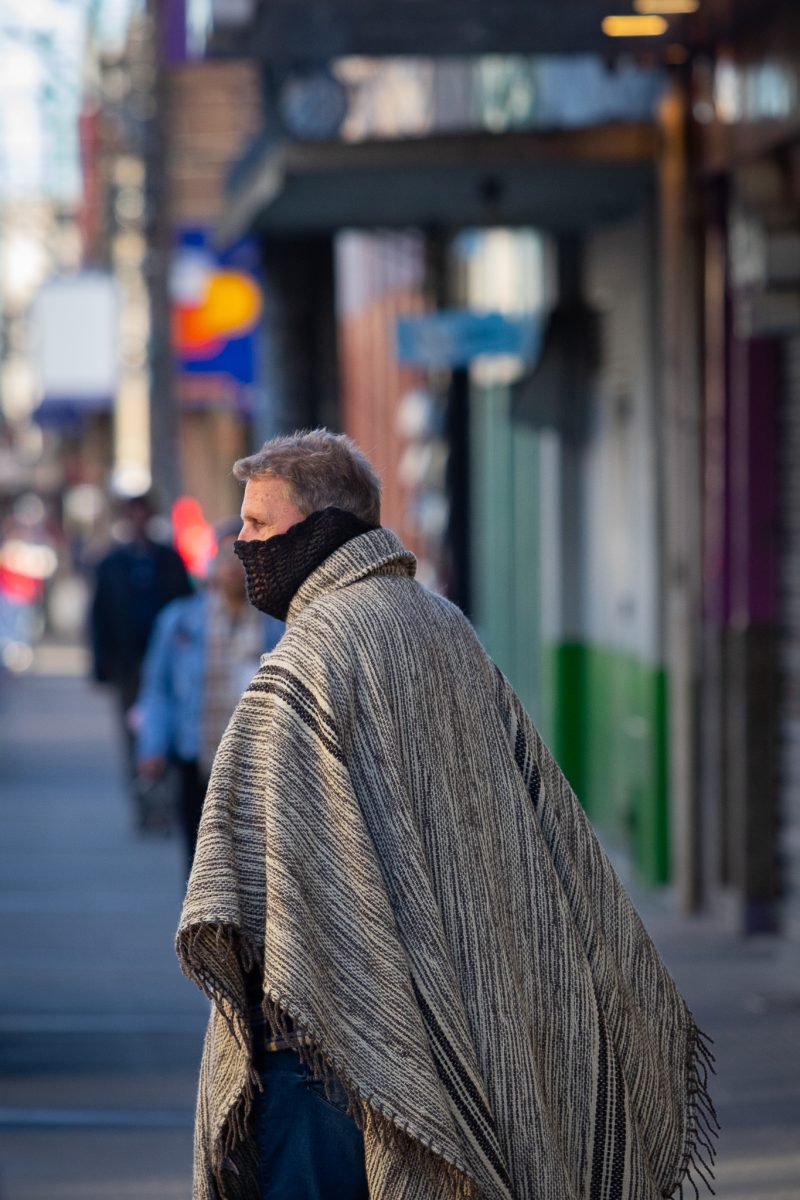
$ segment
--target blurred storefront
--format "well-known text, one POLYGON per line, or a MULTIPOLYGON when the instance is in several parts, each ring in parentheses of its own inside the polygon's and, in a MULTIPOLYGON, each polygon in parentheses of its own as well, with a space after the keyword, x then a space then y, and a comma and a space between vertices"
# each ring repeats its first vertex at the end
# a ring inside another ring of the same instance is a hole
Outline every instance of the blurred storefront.
POLYGON ((111 272, 118 292, 118 373, 112 408, 112 442, 105 467, 113 490, 121 495, 140 493, 152 484, 159 507, 168 512, 180 495, 194 496, 212 521, 238 508, 238 492, 217 463, 238 457, 249 444, 249 423, 260 378, 258 362, 259 323, 263 306, 256 248, 245 243, 219 253, 211 233, 222 212, 226 174, 260 127, 259 74, 251 63, 187 62, 182 4, 150 4, 133 8, 124 39, 111 50, 99 49, 91 64, 90 87, 82 122, 83 201, 80 215, 85 263, 111 272))
POLYGON ((223 249, 216 246, 212 231, 223 210, 225 177, 259 127, 260 108, 258 75, 251 63, 188 62, 166 32, 163 89, 163 180, 159 211, 166 261, 163 276, 150 280, 152 303, 168 324, 160 333, 164 362, 152 381, 164 391, 153 399, 165 409, 153 428, 153 463, 156 480, 173 500, 181 491, 197 499, 208 519, 215 520, 238 511, 240 497, 228 465, 249 448, 252 412, 263 408, 257 395, 264 376, 260 361, 264 299, 258 247, 245 239, 223 249))
POLYGON ((704 305, 703 556, 702 789, 701 855, 698 867, 707 897, 732 907, 738 924, 751 931, 781 927, 800 934, 800 506, 797 488, 800 418, 800 19, 785 7, 752 36, 720 47, 709 62, 696 65, 692 77, 704 305))
MULTIPOLYGON (((249 232, 261 237, 267 278, 284 257, 300 265, 311 248, 333 247, 335 288, 322 272, 312 300, 318 314, 330 304, 338 326, 338 409, 326 409, 369 452, 386 481, 384 517, 416 549, 425 581, 444 590, 471 614, 487 646, 545 730, 592 815, 629 851, 643 876, 656 883, 668 876, 665 674, 658 590, 659 548, 654 361, 656 103, 664 77, 629 65, 612 77, 593 61, 507 60, 342 60, 330 75, 352 96, 337 139, 276 136, 281 112, 266 121, 264 139, 239 172, 218 232, 232 240, 249 232)), ((268 406, 276 430, 327 418, 322 387, 311 407, 296 383, 314 372, 295 337, 299 322, 275 317, 265 330, 284 375, 268 374, 268 406)), ((293 285, 286 279, 281 310, 292 312, 293 285)), ((286 78, 268 88, 279 110, 286 78)))
POLYGON ((384 519, 419 556, 423 570, 432 584, 440 583, 436 549, 442 533, 422 495, 426 479, 440 495, 444 478, 429 478, 437 471, 431 439, 435 436, 434 404, 422 370, 399 363, 393 335, 398 317, 426 310, 426 269, 424 237, 417 233, 374 233, 347 231, 336 238, 336 266, 341 425, 364 448, 385 482, 382 503, 384 519))
POLYGON ((792 14, 731 0, 657 18, 658 37, 615 41, 602 25, 603 5, 531 5, 524 15, 489 12, 444 28, 432 4, 416 29, 393 0, 380 0, 381 20, 343 6, 334 28, 286 6, 216 6, 192 43, 195 55, 256 53, 262 74, 261 132, 236 166, 214 235, 225 246, 249 235, 260 241, 265 292, 262 385, 253 419, 254 437, 318 422, 348 429, 372 455, 386 479, 386 517, 419 553, 425 578, 462 604, 545 732, 594 819, 651 883, 672 880, 686 909, 724 905, 733 925, 746 930, 797 925, 798 853, 797 506, 794 475, 798 365, 798 59, 792 14))
POLYGON ((461 235, 455 245, 465 297, 476 308, 503 311, 533 322, 532 360, 489 357, 470 366, 473 616, 489 648, 535 716, 590 813, 614 841, 628 849, 642 876, 655 883, 668 878, 666 678, 659 585, 661 567, 658 484, 654 236, 651 206, 646 205, 622 222, 550 234, 497 230, 461 235))

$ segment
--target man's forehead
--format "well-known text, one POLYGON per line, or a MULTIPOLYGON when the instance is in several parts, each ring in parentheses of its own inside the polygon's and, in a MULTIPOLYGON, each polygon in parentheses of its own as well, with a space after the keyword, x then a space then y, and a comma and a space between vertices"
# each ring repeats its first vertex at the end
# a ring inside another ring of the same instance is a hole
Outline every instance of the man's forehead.
POLYGON ((273 506, 286 498, 286 486, 283 480, 277 478, 267 477, 265 478, 248 480, 246 486, 241 510, 242 514, 255 512, 262 513, 265 508, 273 506))
POLYGON ((246 494, 243 500, 241 508, 241 515, 262 515, 267 508, 271 507, 268 498, 263 496, 255 496, 246 494))

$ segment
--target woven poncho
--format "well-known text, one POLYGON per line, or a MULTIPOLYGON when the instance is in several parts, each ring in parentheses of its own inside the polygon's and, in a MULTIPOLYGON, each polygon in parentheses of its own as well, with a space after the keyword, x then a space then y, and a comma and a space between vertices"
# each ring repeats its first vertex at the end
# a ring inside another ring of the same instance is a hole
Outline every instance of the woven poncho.
POLYGON ((364 1130, 367 1177, 372 1200, 511 1200, 654 1200, 672 1195, 691 1164, 700 1163, 713 1115, 704 1085, 707 1053, 702 1037, 563 776, 501 673, 487 657, 462 612, 413 581, 415 561, 391 532, 380 529, 354 538, 326 559, 301 586, 290 606, 287 633, 256 674, 228 726, 214 765, 177 941, 182 967, 214 1001, 204 1049, 196 1124, 194 1200, 257 1198, 257 1152, 249 1121, 254 1087, 244 974, 255 966, 262 970, 265 1011, 278 1029, 291 1016, 313 1069, 338 1077, 364 1130))

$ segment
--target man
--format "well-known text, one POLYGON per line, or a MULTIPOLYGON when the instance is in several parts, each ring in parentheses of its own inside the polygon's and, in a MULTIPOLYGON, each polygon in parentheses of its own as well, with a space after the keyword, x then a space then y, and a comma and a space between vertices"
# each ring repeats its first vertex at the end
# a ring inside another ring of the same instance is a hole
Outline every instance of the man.
POLYGON ((133 799, 137 802, 134 736, 127 716, 139 690, 141 668, 151 633, 159 612, 171 601, 191 593, 191 585, 183 562, 175 550, 152 539, 148 532, 153 510, 150 495, 143 495, 127 499, 123 507, 124 541, 109 552, 98 564, 90 613, 90 628, 94 679, 112 688, 115 694, 133 799))
POLYGON ((171 760, 177 765, 179 813, 188 871, 191 867, 210 768, 225 727, 243 691, 258 668, 261 655, 275 646, 283 631, 282 623, 260 614, 247 603, 244 572, 232 551, 240 523, 226 522, 217 528, 217 552, 210 567, 208 588, 167 604, 157 619, 142 671, 142 685, 137 702, 137 769, 145 780, 156 781, 163 777, 171 760))
POLYGON ((709 1050, 562 776, 504 677, 486 655, 461 611, 414 582, 414 558, 379 521, 379 484, 371 467, 349 439, 321 430, 275 439, 234 469, 246 483, 238 553, 246 566, 249 599, 288 627, 242 698, 215 759, 178 938, 182 967, 214 1000, 201 1069, 194 1196, 283 1200, 464 1200, 651 1200, 672 1195, 690 1169, 708 1167, 713 1110, 705 1085, 709 1050))

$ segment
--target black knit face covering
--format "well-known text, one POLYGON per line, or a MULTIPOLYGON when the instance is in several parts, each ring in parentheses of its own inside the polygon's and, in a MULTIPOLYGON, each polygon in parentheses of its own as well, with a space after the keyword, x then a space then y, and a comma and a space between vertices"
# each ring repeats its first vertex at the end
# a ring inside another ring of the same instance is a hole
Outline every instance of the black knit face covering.
POLYGON ((304 581, 326 558, 352 538, 376 528, 349 512, 333 506, 313 513, 281 534, 265 540, 236 540, 233 550, 244 565, 249 602, 257 609, 280 620, 285 620, 292 599, 304 581))

